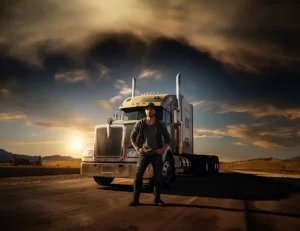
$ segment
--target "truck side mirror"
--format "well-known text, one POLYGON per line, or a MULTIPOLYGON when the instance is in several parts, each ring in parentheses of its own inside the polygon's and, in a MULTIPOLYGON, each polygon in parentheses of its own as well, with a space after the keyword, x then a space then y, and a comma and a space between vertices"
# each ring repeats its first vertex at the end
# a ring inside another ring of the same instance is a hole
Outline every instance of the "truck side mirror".
POLYGON ((113 117, 115 119, 113 120, 118 120, 118 114, 116 112, 113 117))

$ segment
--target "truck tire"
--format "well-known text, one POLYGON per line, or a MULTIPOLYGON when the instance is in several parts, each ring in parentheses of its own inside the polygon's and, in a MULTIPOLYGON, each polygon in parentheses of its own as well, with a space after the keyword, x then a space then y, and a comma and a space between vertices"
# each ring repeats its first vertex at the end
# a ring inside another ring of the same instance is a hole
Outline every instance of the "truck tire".
POLYGON ((110 185, 113 181, 115 179, 112 177, 97 177, 95 176, 93 177, 95 182, 99 185, 106 186, 110 185))
MULTIPOLYGON (((171 154, 167 155, 164 164, 163 162, 162 177, 162 188, 170 188, 174 180, 175 169, 174 166, 171 155, 169 155, 171 154)), ((152 190, 154 187, 154 180, 152 176, 150 179, 149 177, 149 185, 152 190)))
POLYGON ((209 167, 210 171, 209 169, 209 175, 215 175, 216 169, 216 161, 214 157, 214 156, 210 157, 209 158, 209 167))
POLYGON ((201 155, 194 155, 192 159, 192 174, 196 176, 202 176, 208 174, 209 170, 210 170, 209 165, 209 160, 207 156, 201 155))
POLYGON ((162 186, 165 188, 170 188, 173 182, 174 178, 175 171, 174 166, 173 160, 171 155, 169 153, 166 157, 164 164, 163 162, 162 179, 162 186))
POLYGON ((212 165, 210 160, 209 157, 205 156, 205 175, 209 175, 211 171, 212 167, 211 165, 212 165))
POLYGON ((215 156, 213 157, 214 163, 214 175, 217 175, 219 172, 219 160, 217 156, 215 156))
POLYGON ((217 166, 216 170, 216 174, 219 174, 219 159, 217 157, 217 163, 216 168, 217 166))

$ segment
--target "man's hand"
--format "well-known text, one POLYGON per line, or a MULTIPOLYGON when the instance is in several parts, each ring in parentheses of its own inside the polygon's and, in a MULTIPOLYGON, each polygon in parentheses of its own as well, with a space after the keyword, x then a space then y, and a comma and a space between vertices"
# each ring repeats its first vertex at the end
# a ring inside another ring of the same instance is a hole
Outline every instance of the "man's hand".
POLYGON ((157 149, 156 152, 157 154, 162 155, 164 153, 165 149, 161 148, 162 149, 157 149))
POLYGON ((135 148, 136 152, 140 155, 143 154, 143 149, 141 148, 135 148))

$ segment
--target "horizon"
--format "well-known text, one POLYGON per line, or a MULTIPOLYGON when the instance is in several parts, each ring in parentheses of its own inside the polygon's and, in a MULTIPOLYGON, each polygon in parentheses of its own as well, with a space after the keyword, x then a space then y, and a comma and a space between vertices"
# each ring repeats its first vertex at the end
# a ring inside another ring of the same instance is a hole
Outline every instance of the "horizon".
POLYGON ((159 3, 125 0, 117 8, 114 1, 98 4, 91 1, 70 3, 66 2, 59 3, 47 0, 38 2, 30 0, 26 2, 29 11, 22 11, 23 6, 19 0, 12 3, 3 3, 3 12, 0 16, 0 25, 2 29, 0 36, 0 147, 10 152, 44 156, 59 153, 76 158, 81 158, 84 147, 93 147, 93 132, 96 124, 105 123, 108 116, 112 117, 124 99, 131 95, 131 81, 135 76, 137 94, 148 92, 176 94, 176 73, 181 72, 181 92, 194 106, 194 153, 203 154, 214 153, 223 161, 234 161, 273 157, 279 159, 286 159, 299 156, 300 150, 300 62, 299 29, 294 22, 300 18, 297 12, 297 3, 281 3, 261 2, 257 5, 252 1, 235 2, 231 1, 222 2, 218 1, 181 3, 159 3), (251 17, 253 11, 256 11, 256 17, 251 17), (74 23, 76 18, 80 18, 80 22, 74 23))
MULTIPOLYGON (((225 160, 220 159, 220 162, 237 162, 242 161, 259 160, 272 159, 285 160, 289 160, 295 158, 300 157, 300 155, 296 156, 294 156, 290 158, 285 159, 279 158, 275 158, 271 156, 270 157, 266 157, 250 159, 243 159, 231 161, 225 160)), ((49 155, 41 156, 41 158, 46 157, 58 156, 65 157, 71 157, 75 159, 81 159, 81 157, 76 157, 78 158, 69 155, 65 155, 55 154, 51 155, 51 154, 49 155)), ((21 155, 33 157, 37 157, 40 155, 32 155, 24 153, 25 154, 20 153, 16 153, 10 152, 7 150, 0 148, 0 150, 3 150, 9 153, 17 155, 21 155)))

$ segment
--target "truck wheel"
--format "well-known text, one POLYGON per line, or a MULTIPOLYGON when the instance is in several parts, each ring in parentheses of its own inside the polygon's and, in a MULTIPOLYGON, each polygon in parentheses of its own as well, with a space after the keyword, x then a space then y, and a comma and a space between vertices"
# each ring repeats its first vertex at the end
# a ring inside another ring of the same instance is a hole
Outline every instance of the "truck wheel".
POLYGON ((207 157, 206 156, 205 169, 205 174, 208 175, 209 173, 210 168, 209 167, 209 162, 207 157))
POLYGON ((95 176, 93 177, 95 182, 100 185, 107 186, 111 184, 113 182, 114 178, 112 177, 97 177, 95 176))
POLYGON ((208 170, 209 170, 208 161, 207 157, 203 155, 195 155, 192 160, 192 171, 193 175, 197 176, 197 177, 201 176, 206 175, 208 170))
POLYGON ((213 157, 214 163, 214 175, 217 175, 219 172, 219 160, 217 156, 215 156, 213 157))
POLYGON ((172 159, 170 155, 168 155, 167 154, 166 159, 163 165, 162 176, 163 180, 162 181, 163 187, 169 188, 171 185, 173 181, 174 177, 174 173, 175 173, 174 169, 174 165, 172 159))

